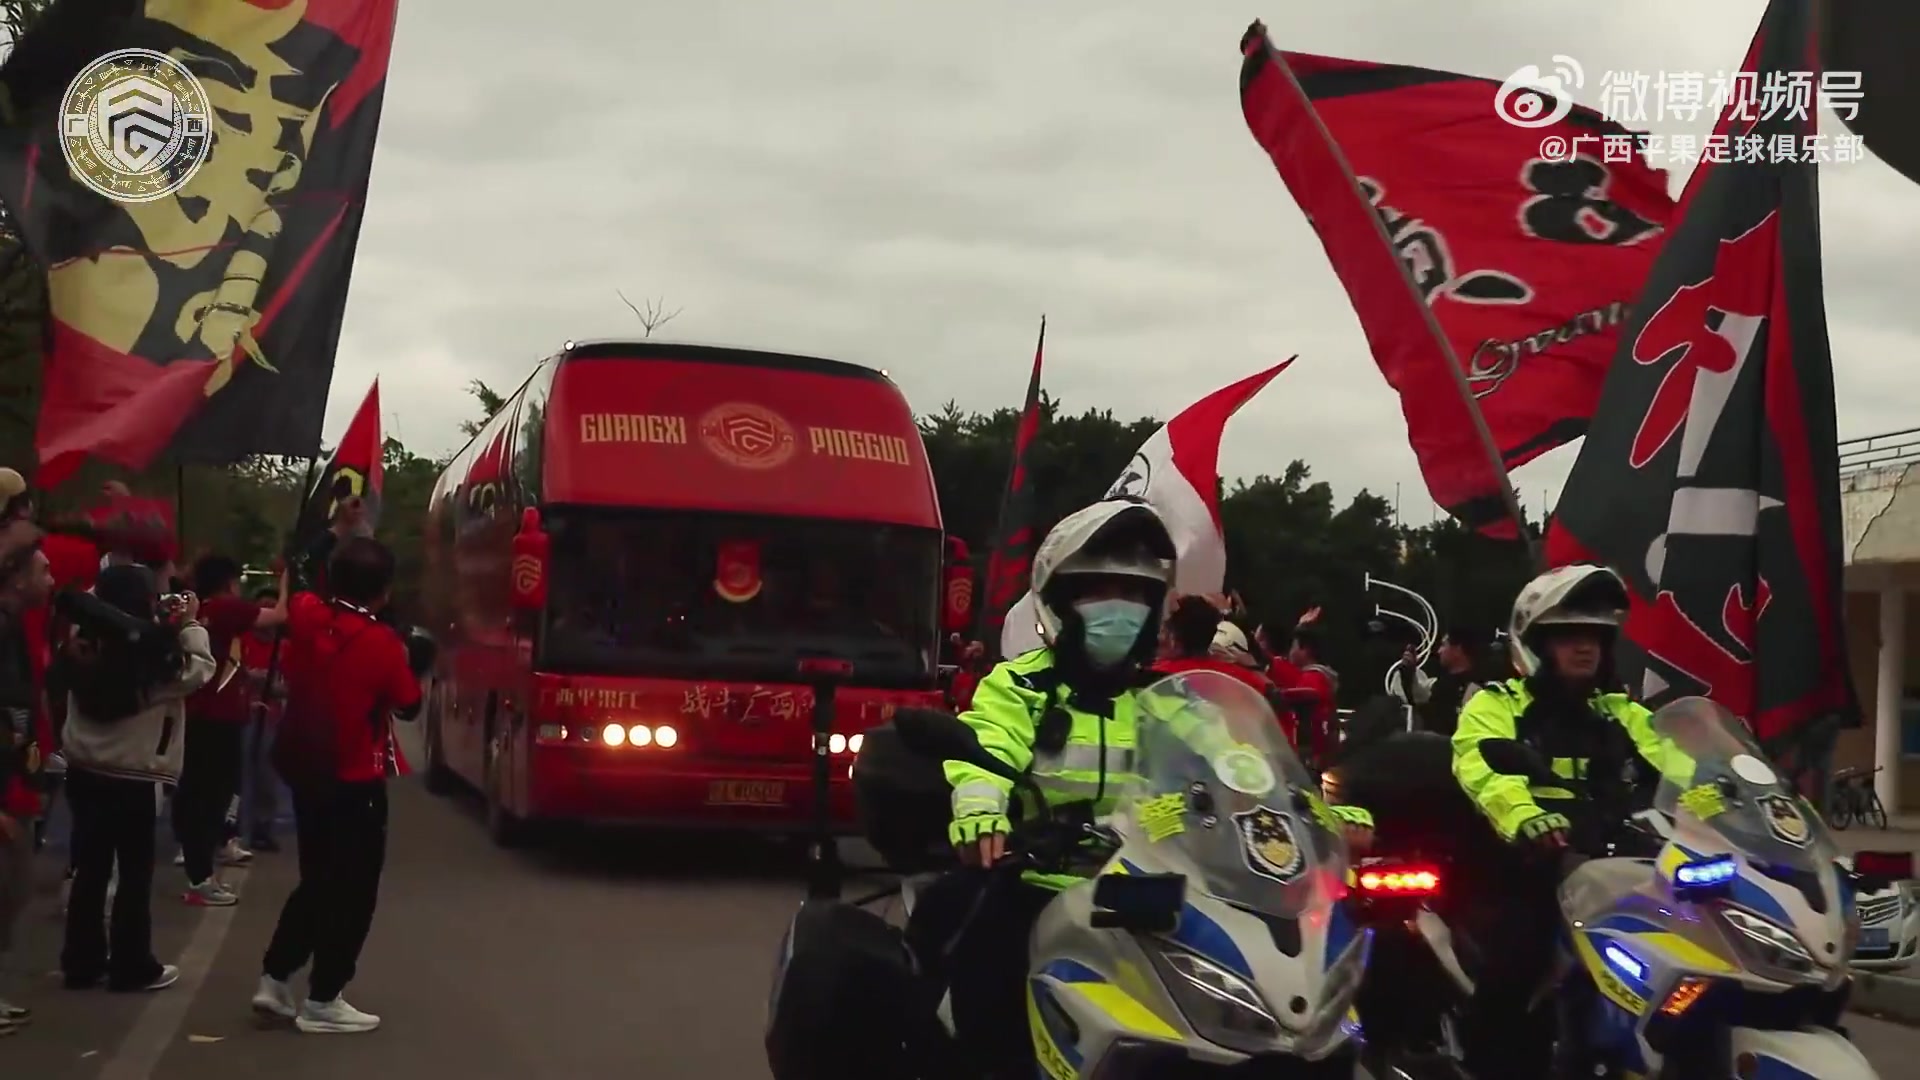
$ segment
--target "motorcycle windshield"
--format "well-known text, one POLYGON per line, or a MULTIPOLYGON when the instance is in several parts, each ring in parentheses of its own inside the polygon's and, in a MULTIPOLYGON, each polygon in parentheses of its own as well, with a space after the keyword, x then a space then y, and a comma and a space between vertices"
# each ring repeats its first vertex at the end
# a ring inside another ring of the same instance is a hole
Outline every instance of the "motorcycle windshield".
POLYGON ((1720 704, 1698 697, 1678 700, 1660 709, 1651 720, 1660 744, 1662 778, 1654 806, 1673 817, 1682 834, 1705 830, 1758 862, 1781 867, 1815 871, 1832 866, 1839 853, 1832 838, 1819 817, 1778 774, 1743 722, 1720 704))
POLYGON ((1170 676, 1141 691, 1137 699, 1138 731, 1134 776, 1118 805, 1122 828, 1147 847, 1157 865, 1186 875, 1189 887, 1228 903, 1279 917, 1295 917, 1330 904, 1344 893, 1348 856, 1338 823, 1318 796, 1315 781, 1296 756, 1264 696, 1246 683, 1220 672, 1194 671, 1170 676))

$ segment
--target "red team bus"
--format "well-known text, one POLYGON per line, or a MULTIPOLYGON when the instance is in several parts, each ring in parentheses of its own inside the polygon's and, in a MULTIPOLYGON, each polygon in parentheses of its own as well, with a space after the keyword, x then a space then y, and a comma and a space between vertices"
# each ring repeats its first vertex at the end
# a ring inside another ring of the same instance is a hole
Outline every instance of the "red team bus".
POLYGON ((835 699, 833 814, 843 824, 854 817, 848 772, 863 733, 904 705, 935 706, 944 535, 932 474, 908 403, 884 373, 842 362, 752 351, 643 342, 572 343, 542 363, 439 477, 427 511, 427 622, 442 646, 424 722, 428 784, 445 791, 457 777, 485 795, 490 832, 503 844, 524 836, 528 824, 563 821, 756 827, 803 832, 810 820, 812 693, 799 677, 805 660, 831 659, 851 664, 835 699))

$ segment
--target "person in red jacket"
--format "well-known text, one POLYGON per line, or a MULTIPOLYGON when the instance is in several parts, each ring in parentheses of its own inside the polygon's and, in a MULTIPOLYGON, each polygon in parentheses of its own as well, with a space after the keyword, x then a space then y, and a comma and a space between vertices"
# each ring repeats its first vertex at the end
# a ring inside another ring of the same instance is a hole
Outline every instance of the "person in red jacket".
POLYGON ((1219 640, 1228 628, 1238 632, 1214 603, 1202 596, 1188 595, 1179 598, 1165 621, 1167 651, 1151 668, 1157 674, 1173 674, 1197 670, 1218 671, 1232 676, 1265 694, 1273 688, 1271 682, 1261 674, 1216 651, 1216 641, 1222 654, 1231 648, 1231 640, 1219 640))
POLYGON ((388 815, 386 779, 400 772, 391 720, 418 714, 422 696, 405 641, 376 615, 387 604, 395 573, 394 554, 376 539, 359 536, 342 539, 331 554, 326 573, 331 598, 303 592, 291 599, 285 644, 288 705, 273 751, 274 763, 293 791, 301 881, 288 898, 262 962, 263 973, 252 1003, 257 1012, 290 1020, 306 1033, 364 1032, 379 1027, 380 1018, 353 1007, 342 997, 370 928, 385 858, 388 815), (289 980, 312 961, 307 1000, 297 1005, 289 980))
POLYGON ((1338 675, 1320 660, 1322 640, 1317 622, 1322 610, 1316 606, 1300 618, 1293 629, 1290 645, 1286 657, 1275 655, 1267 672, 1287 701, 1294 706, 1299 732, 1299 748, 1312 767, 1325 767, 1339 739, 1337 708, 1338 675))

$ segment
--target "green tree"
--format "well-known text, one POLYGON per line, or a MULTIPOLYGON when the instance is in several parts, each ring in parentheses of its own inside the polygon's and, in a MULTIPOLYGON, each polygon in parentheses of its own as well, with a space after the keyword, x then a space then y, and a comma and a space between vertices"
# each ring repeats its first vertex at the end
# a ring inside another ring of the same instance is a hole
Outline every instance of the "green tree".
POLYGON ((466 392, 480 405, 483 415, 476 420, 461 421, 460 430, 470 438, 478 434, 488 421, 506 405, 506 398, 475 377, 465 387, 466 392))

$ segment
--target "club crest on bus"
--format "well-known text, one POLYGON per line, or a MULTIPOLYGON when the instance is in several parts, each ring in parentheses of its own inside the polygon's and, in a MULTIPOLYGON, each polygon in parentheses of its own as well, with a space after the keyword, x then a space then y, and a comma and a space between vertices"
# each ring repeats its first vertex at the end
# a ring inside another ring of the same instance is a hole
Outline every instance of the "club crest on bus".
POLYGON ((740 468, 762 470, 779 467, 791 459, 796 450, 796 438, 793 428, 778 414, 760 405, 742 402, 728 402, 715 407, 701 417, 698 427, 703 443, 709 451, 726 463, 740 468))

